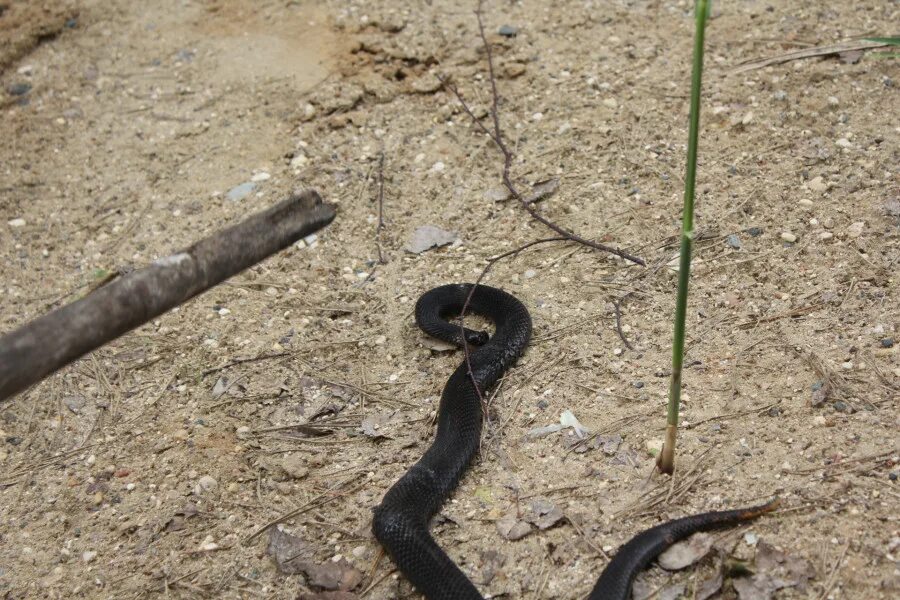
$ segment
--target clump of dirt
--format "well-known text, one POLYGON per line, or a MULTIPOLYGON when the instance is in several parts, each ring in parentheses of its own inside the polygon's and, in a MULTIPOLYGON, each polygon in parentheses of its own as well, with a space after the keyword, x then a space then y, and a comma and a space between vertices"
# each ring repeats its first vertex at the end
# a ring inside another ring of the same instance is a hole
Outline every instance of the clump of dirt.
POLYGON ((0 72, 29 53, 39 44, 53 40, 67 28, 73 28, 77 25, 78 5, 77 0, 57 0, 53 2, 35 2, 31 0, 6 0, 0 3, 0 72))
MULTIPOLYGON (((501 182, 502 158, 490 136, 491 85, 473 8, 442 0, 411 5, 374 1, 263 2, 90 0, 75 4, 9 2, 0 24, 30 9, 29 32, 78 14, 75 28, 11 57, 2 74, 0 229, 0 330, 7 331, 84 293, 111 272, 144 265, 307 186, 340 208, 333 225, 83 359, 0 407, 0 590, 10 598, 253 597, 415 598, 370 534, 372 507, 430 443, 440 390, 462 356, 417 332, 411 312, 418 295, 437 285, 475 280, 490 258, 553 234, 506 194, 501 182), (436 243, 409 245, 417 231, 440 232, 436 243), (436 76, 452 83, 469 105, 470 115, 436 76)), ((693 23, 691 2, 525 2, 485 4, 484 21, 495 61, 500 126, 513 156, 510 178, 544 216, 570 231, 642 257, 646 267, 570 242, 540 244, 495 264, 485 282, 513 293, 530 308, 536 332, 532 345, 491 396, 481 454, 435 522, 436 537, 486 595, 581 599, 620 543, 664 519, 782 497, 783 508, 746 528, 721 533, 684 572, 647 571, 638 588, 672 597, 896 597, 900 302, 896 272, 900 259, 898 153, 896 59, 826 55, 736 73, 745 61, 889 29, 899 16, 893 3, 717 3, 709 27, 682 426, 676 478, 650 477, 663 432, 677 261, 693 23)))

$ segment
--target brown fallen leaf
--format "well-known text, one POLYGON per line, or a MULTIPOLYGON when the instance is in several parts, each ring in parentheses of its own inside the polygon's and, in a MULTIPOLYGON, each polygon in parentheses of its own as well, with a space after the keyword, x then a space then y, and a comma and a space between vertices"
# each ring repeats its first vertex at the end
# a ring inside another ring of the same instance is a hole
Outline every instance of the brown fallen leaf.
POLYGON ((762 573, 758 573, 748 577, 737 578, 733 580, 733 586, 740 600, 770 600, 776 591, 786 586, 784 582, 767 574, 762 573))
POLYGON ((497 521, 496 526, 498 531, 503 538, 511 541, 515 541, 523 538, 532 532, 532 526, 528 523, 518 518, 515 510, 512 510, 497 521))
POLYGON ((296 574, 304 572, 305 559, 310 552, 309 545, 302 539, 286 532, 277 527, 269 529, 269 540, 266 551, 274 560, 279 571, 285 574, 296 574))
POLYGON ((702 582, 699 587, 696 594, 696 600, 707 600, 722 590, 724 580, 723 575, 721 570, 719 570, 713 578, 707 579, 702 582))
POLYGON ((484 585, 489 585, 504 564, 506 560, 505 556, 494 550, 489 550, 481 553, 480 555, 482 566, 479 573, 478 582, 484 585))
POLYGON ((675 544, 667 549, 659 555, 658 560, 659 565, 663 568, 670 571, 679 570, 689 566, 697 562, 706 556, 713 547, 714 540, 713 536, 702 532, 693 535, 686 540, 675 544))
POLYGON ((348 591, 357 587, 363 579, 363 574, 343 558, 337 562, 329 561, 323 564, 316 564, 306 563, 303 570, 311 587, 332 591, 348 591))
POLYGON ((535 498, 530 505, 530 509, 524 516, 524 520, 528 521, 536 526, 541 530, 547 529, 557 524, 564 516, 562 510, 547 498, 535 498))

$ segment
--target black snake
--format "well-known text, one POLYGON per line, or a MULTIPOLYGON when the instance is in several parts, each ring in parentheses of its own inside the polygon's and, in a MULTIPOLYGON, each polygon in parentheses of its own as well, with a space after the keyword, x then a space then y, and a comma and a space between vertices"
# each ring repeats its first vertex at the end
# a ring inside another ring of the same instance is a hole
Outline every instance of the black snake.
MULTIPOLYGON (((479 391, 483 392, 492 386, 523 352, 529 343, 532 328, 530 315, 522 303, 504 291, 479 284, 472 294, 467 311, 487 317, 495 324, 495 335, 465 329, 466 342, 475 348, 470 351, 469 362, 464 361, 451 375, 442 393, 435 440, 424 455, 386 494, 381 504, 374 511, 373 530, 376 537, 411 583, 430 600, 481 600, 482 596, 470 580, 437 544, 428 531, 428 524, 458 483, 480 444, 483 414, 479 391), (472 378, 467 373, 471 364, 472 378)), ((664 523, 641 533, 622 546, 603 572, 589 596, 589 600, 625 600, 630 597, 631 585, 636 574, 667 547, 695 532, 732 525, 772 510, 775 504, 738 510, 704 513, 664 523)), ((428 335, 462 347, 462 329, 447 319, 459 315, 472 288, 470 284, 440 286, 427 292, 417 302, 415 312, 416 323, 428 335)))

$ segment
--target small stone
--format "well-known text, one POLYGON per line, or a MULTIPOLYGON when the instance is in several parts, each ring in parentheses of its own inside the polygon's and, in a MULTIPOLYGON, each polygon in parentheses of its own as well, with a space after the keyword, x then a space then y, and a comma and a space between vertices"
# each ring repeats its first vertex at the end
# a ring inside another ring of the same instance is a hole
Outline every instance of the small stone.
POLYGON ((537 275, 536 271, 532 269, 529 269, 524 272, 524 278, 529 279, 533 278, 537 275))
POLYGON ((443 172, 445 169, 445 164, 441 161, 436 161, 432 166, 430 170, 430 172, 437 173, 443 172))
POLYGON ((653 456, 657 456, 661 452, 663 445, 663 439, 652 439, 646 441, 645 446, 645 450, 653 456))
POLYGON ((245 439, 250 437, 251 433, 250 427, 246 426, 239 426, 236 430, 237 437, 240 439, 245 439))
POLYGON ((823 179, 820 175, 811 180, 807 183, 807 187, 812 191, 820 193, 827 191, 829 187, 827 183, 823 179))
POLYGON ((539 121, 543 119, 543 113, 539 112, 534 112, 536 113, 533 113, 531 118, 535 121, 539 121))
POLYGON ((22 227, 26 225, 26 223, 25 219, 21 218, 15 218, 8 221, 8 225, 15 228, 22 227))
POLYGON ((848 237, 853 238, 857 238, 861 236, 865 226, 865 222, 853 222, 847 229, 847 233, 848 237))
POLYGON ((849 361, 845 361, 841 366, 843 370, 852 370, 854 366, 853 362, 849 361))
POLYGON ((380 335, 376 337, 374 341, 375 345, 383 345, 386 343, 386 339, 387 339, 385 335, 380 335))
POLYGON ((300 455, 292 454, 284 458, 281 464, 282 468, 289 477, 296 479, 303 479, 309 474, 309 470, 304 459, 300 455))
POLYGON ((755 546, 758 541, 758 535, 752 532, 747 532, 744 536, 744 542, 749 546, 755 546))
POLYGON ((801 206, 806 207, 808 208, 813 206, 814 205, 813 201, 807 198, 803 198, 798 201, 798 202, 801 206))
POLYGON ((763 234, 763 229, 760 227, 751 227, 746 230, 746 232, 752 237, 758 237, 763 234))
POLYGON ((850 412, 850 408, 848 404, 842 401, 836 401, 833 405, 834 409, 839 412, 850 412))
POLYGON ((292 159, 290 163, 290 167, 297 169, 305 167, 308 163, 309 159, 306 155, 302 153, 297 153, 292 159))
POLYGON ((98 553, 95 551, 86 551, 82 553, 82 558, 83 562, 88 563, 93 561, 96 557, 98 553))
POLYGON ((726 244, 730 247, 734 249, 741 249, 742 245, 740 238, 736 234, 731 234, 726 237, 726 244))
POLYGON ((643 381, 634 381, 632 384, 634 388, 640 389, 644 387, 645 385, 643 381))
POLYGON ((828 231, 825 231, 819 234, 819 238, 822 240, 828 240, 834 238, 833 233, 828 231))
POLYGON ((880 340, 880 344, 882 348, 891 348, 895 345, 895 340, 892 338, 884 338, 880 340))
POLYGON ((839 146, 843 148, 850 148, 854 145, 848 139, 844 138, 839 138, 835 143, 839 146))
POLYGON ((818 426, 826 426, 827 424, 827 420, 824 416, 820 415, 818 415, 813 418, 813 423, 818 426))
POLYGON ((607 107, 607 108, 614 109, 618 108, 618 103, 616 99, 611 97, 607 97, 609 98, 606 98, 602 101, 603 105, 607 107))
POLYGON ((22 96, 29 93, 32 88, 32 84, 25 82, 21 82, 19 83, 15 83, 8 86, 7 89, 8 94, 12 96, 22 96))
POLYGON ((246 182, 233 188, 226 193, 226 199, 233 201, 238 201, 243 199, 256 190, 257 186, 256 183, 250 182, 246 182))
POLYGON ((263 171, 253 175, 251 178, 251 182, 260 182, 269 180, 272 176, 267 172, 263 171))
POLYGON ((211 491, 215 490, 218 484, 216 479, 208 475, 205 475, 199 478, 198 483, 199 488, 203 491, 211 491))
POLYGON ((796 235, 790 232, 782 232, 780 236, 782 240, 788 243, 792 243, 796 242, 797 238, 796 235))
POLYGON ((499 35, 506 37, 515 37, 518 33, 518 28, 514 26, 505 24, 500 27, 498 31, 499 35))

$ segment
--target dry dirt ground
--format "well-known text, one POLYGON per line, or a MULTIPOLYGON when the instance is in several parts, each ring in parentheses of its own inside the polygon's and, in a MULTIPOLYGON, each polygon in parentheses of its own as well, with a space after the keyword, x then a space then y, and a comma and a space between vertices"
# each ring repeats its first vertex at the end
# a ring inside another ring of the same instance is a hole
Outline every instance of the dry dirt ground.
MULTIPOLYGON (((487 258, 550 234, 514 201, 499 201, 501 155, 434 77, 449 76, 485 124, 491 95, 473 5, 442 0, 390 1, 87 0, 64 3, 7 0, 3 11, 0 218, 0 330, 6 331, 83 294, 110 272, 144 265, 282 198, 296 187, 314 187, 340 211, 331 227, 55 374, 0 408, 0 589, 6 598, 415 598, 370 534, 371 511, 391 483, 428 447, 439 392, 461 354, 433 348, 411 320, 413 301, 433 285, 476 279, 487 258), (457 232, 459 242, 416 255, 403 250, 412 231, 425 224, 457 232), (384 153, 383 265, 376 244, 379 156, 384 153), (271 538, 287 571, 282 574, 267 549, 271 538), (253 534, 282 517, 282 527, 253 534)), ((860 36, 896 34, 900 5, 882 0, 717 2, 709 25, 697 213, 698 238, 688 317, 689 338, 678 473, 674 480, 650 475, 664 420, 686 130, 692 22, 689 1, 496 1, 485 5, 484 21, 495 52, 502 130, 515 153, 512 178, 522 190, 555 178, 560 189, 538 205, 543 215, 582 235, 627 249, 647 260, 646 268, 569 242, 537 246, 496 265, 486 281, 518 295, 533 314, 536 339, 493 397, 481 454, 435 525, 436 536, 485 594, 510 598, 583 598, 615 547, 645 527, 684 514, 782 498, 784 508, 750 526, 718 534, 711 555, 678 573, 650 567, 639 586, 664 597, 770 598, 890 598, 900 593, 898 455, 900 205, 898 59, 874 56, 813 57, 734 74, 740 62, 860 36), (572 428, 542 434, 568 409, 594 437, 580 444, 572 428), (528 536, 509 541, 509 525, 528 536)))

